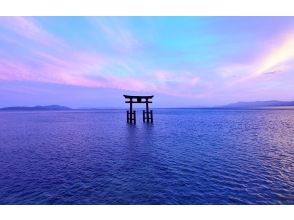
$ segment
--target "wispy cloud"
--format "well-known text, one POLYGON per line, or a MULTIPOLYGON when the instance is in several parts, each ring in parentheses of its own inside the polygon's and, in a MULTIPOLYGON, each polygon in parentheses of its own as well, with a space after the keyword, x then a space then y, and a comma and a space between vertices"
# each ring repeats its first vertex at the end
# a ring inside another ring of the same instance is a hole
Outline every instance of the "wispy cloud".
POLYGON ((31 81, 53 83, 86 87, 103 88, 119 89, 135 91, 146 91, 153 87, 139 78, 128 76, 117 76, 109 74, 104 74, 101 69, 106 65, 105 61, 101 55, 93 53, 71 53, 53 54, 37 51, 34 56, 34 58, 27 61, 9 58, 0 58, 0 80, 14 80, 31 81))
POLYGON ((1 58, 0 61, 0 79, 5 80, 14 80, 31 81, 53 83, 86 87, 118 89, 139 92, 151 92, 175 96, 191 96, 191 94, 188 95, 185 91, 192 90, 199 82, 199 78, 190 73, 178 73, 166 71, 154 71, 155 74, 143 76, 119 76, 112 74, 106 74, 103 72, 108 65, 114 65, 111 63, 107 63, 107 59, 97 54, 86 53, 82 54, 78 53, 56 54, 53 55, 49 53, 37 51, 35 54, 34 59, 27 62, 15 59, 1 58))
POLYGON ((58 38, 46 31, 37 21, 32 18, 26 17, 1 17, 0 20, 0 25, 5 28, 16 33, 20 36, 24 37, 30 40, 41 44, 48 45, 63 45, 63 42, 58 38))
MULTIPOLYGON (((212 31, 213 24, 201 27, 197 26, 197 31, 193 30, 198 18, 146 18, 142 19, 114 17, 68 18, 56 18, 18 17, 0 17, 0 80, 31 81, 76 86, 75 88, 81 91, 83 87, 104 88, 141 93, 150 93, 194 99, 198 98, 219 100, 226 100, 226 97, 241 96, 246 93, 254 97, 253 91, 262 95, 279 84, 280 80, 289 81, 287 88, 290 92, 291 72, 294 68, 294 33, 289 31, 290 27, 280 28, 280 33, 271 34, 271 28, 267 28, 262 32, 253 30, 249 33, 246 25, 241 28, 241 24, 252 24, 252 20, 239 23, 241 18, 236 20, 234 24, 229 26, 230 31, 218 27, 212 31), (216 36, 219 40, 216 45, 207 40, 211 35, 216 36), (247 48, 251 39, 254 46, 251 50, 247 48), (282 36, 276 36, 281 33, 289 33, 282 36), (60 22, 55 28, 54 22, 60 22)), ((223 24, 228 25, 228 19, 233 22, 235 18, 226 18, 223 24)))
MULTIPOLYGON (((67 45, 65 50, 58 50, 58 44, 64 41, 46 31, 34 18, 20 17, 5 17, 0 19, 1 26, 14 32, 25 39, 51 46, 49 49, 39 50, 31 47, 30 52, 31 56, 20 59, 13 57, 1 58, 0 61, 3 65, 0 69, 0 79, 5 80, 22 80, 72 85, 86 87, 118 89, 139 92, 150 92, 174 96, 187 97, 185 96, 193 97, 197 94, 192 90, 199 85, 200 78, 189 72, 185 71, 181 71, 157 70, 156 67, 142 67, 136 62, 130 62, 125 58, 107 56, 99 53, 80 50, 79 51, 73 50, 67 45), (136 75, 135 72, 140 72, 140 75, 136 75)), ((105 36, 109 42, 115 48, 125 53, 133 52, 142 46, 142 42, 139 39, 120 19, 114 18, 91 18, 92 21, 105 36)))
POLYGON ((141 47, 142 43, 139 39, 139 37, 135 35, 135 33, 128 28, 127 25, 123 23, 121 19, 113 17, 101 17, 97 18, 90 18, 92 22, 105 37, 110 44, 113 45, 114 48, 123 52, 131 52, 141 47))
POLYGON ((238 63, 226 64, 218 69, 218 75, 222 77, 223 81, 221 84, 229 88, 237 88, 241 84, 247 83, 252 85, 255 83, 252 81, 264 80, 270 77, 276 77, 281 74, 286 73, 294 69, 294 32, 287 32, 286 34, 275 39, 275 41, 271 41, 268 45, 264 51, 259 52, 260 56, 256 57, 253 56, 250 62, 244 63, 238 63))
POLYGON ((155 83, 156 83, 167 86, 170 84, 176 85, 180 86, 184 88, 188 88, 196 86, 200 80, 200 78, 189 72, 182 71, 180 72, 174 72, 163 70, 158 70, 153 73, 155 83))
POLYGON ((292 60, 293 62, 294 58, 294 33, 290 32, 292 33, 288 33, 275 45, 274 45, 268 53, 262 60, 260 64, 252 75, 253 76, 257 76, 262 75, 269 72, 279 72, 286 71, 287 69, 287 62, 292 60))

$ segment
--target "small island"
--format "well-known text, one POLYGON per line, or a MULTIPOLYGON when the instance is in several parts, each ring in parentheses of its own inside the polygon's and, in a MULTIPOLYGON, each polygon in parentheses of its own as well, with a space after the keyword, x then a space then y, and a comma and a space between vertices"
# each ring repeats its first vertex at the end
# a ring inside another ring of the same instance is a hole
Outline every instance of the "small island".
POLYGON ((271 101, 263 101, 245 102, 239 102, 226 105, 222 106, 220 106, 220 108, 229 109, 290 109, 294 108, 294 101, 281 101, 273 100, 271 101))
POLYGON ((0 111, 57 111, 72 110, 71 108, 64 106, 56 105, 52 105, 44 106, 39 105, 30 107, 26 106, 18 106, 8 107, 0 108, 0 111))

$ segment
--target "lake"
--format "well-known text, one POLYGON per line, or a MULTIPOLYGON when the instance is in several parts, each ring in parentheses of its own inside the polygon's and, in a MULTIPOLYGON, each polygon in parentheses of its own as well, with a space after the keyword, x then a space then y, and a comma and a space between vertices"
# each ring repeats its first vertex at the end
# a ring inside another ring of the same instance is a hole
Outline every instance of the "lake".
POLYGON ((62 111, 0 112, 0 204, 294 204, 294 110, 232 110, 210 109, 154 109, 154 124, 146 124, 142 123, 142 114, 137 115, 137 125, 126 124, 126 110, 62 111))

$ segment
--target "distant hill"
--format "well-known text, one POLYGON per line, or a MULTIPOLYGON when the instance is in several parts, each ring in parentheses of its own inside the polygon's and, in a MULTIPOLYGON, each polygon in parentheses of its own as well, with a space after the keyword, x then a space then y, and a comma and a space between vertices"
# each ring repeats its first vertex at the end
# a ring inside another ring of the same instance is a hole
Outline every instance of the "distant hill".
POLYGON ((264 101, 246 102, 239 102, 230 104, 223 106, 219 106, 222 108, 261 108, 276 107, 293 106, 294 106, 294 101, 278 101, 275 100, 271 101, 264 101))
POLYGON ((71 108, 65 106, 55 105, 42 106, 38 105, 39 106, 28 107, 24 106, 20 106, 8 107, 0 108, 1 111, 42 111, 47 110, 45 111, 52 110, 56 111, 59 110, 71 110, 71 108))

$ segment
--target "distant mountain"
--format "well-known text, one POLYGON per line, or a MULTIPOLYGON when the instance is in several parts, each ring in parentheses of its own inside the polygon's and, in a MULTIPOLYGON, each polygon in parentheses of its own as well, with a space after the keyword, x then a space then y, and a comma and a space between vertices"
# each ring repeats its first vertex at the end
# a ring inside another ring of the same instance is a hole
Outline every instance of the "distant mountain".
POLYGON ((229 104, 224 106, 220 106, 220 107, 225 108, 264 108, 271 107, 288 106, 294 106, 294 101, 279 101, 273 100, 271 101, 264 101, 246 102, 240 102, 229 104))
POLYGON ((0 108, 0 110, 5 111, 34 111, 55 110, 53 111, 62 110, 71 110, 71 108, 65 106, 55 105, 41 106, 40 105, 31 107, 22 106, 8 107, 0 108))

